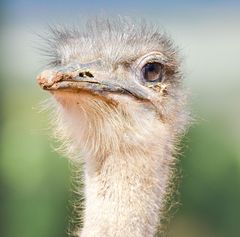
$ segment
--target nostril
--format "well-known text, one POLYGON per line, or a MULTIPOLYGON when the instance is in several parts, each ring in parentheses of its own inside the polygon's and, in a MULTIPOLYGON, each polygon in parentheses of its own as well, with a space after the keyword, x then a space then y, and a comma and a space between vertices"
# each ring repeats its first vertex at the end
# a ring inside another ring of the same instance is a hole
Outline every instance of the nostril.
POLYGON ((85 75, 88 77, 94 78, 92 77, 94 77, 93 74, 88 71, 84 73, 86 74, 85 75))
POLYGON ((83 71, 85 72, 79 72, 78 76, 79 74, 79 77, 88 77, 93 78, 94 77, 92 73, 88 71, 83 71))
POLYGON ((84 73, 80 72, 79 75, 79 77, 84 77, 84 73))

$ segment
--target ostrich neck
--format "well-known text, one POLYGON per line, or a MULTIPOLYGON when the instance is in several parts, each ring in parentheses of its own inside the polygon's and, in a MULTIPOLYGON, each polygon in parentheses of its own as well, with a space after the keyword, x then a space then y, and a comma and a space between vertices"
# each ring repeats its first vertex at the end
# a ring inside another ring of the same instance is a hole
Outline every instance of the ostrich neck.
POLYGON ((156 231, 161 217, 161 211, 164 205, 165 194, 169 183, 171 157, 166 154, 165 144, 160 145, 158 144, 157 148, 153 146, 152 148, 145 145, 141 148, 131 147, 114 152, 103 157, 91 157, 91 161, 86 160, 85 179, 85 196, 86 200, 84 218, 84 227, 81 233, 80 237, 106 236, 125 237, 123 236, 134 237, 152 237, 156 231), (92 161, 99 161, 99 167, 93 169, 93 165, 92 161))

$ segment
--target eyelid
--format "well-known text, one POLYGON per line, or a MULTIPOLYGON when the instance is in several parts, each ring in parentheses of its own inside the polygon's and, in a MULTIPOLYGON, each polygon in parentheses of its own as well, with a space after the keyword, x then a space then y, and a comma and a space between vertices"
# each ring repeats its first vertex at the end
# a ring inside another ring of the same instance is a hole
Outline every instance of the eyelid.
POLYGON ((160 63, 164 65, 167 61, 166 55, 165 57, 162 53, 158 52, 152 52, 150 53, 146 55, 145 55, 137 60, 135 64, 135 69, 140 68, 141 68, 147 63, 153 63, 155 62, 160 63))

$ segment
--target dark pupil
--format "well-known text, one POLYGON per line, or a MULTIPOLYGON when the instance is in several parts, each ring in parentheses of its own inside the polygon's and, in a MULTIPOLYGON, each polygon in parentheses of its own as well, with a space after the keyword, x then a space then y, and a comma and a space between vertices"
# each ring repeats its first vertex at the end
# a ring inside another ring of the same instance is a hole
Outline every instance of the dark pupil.
POLYGON ((159 63, 150 63, 146 64, 143 68, 143 76, 146 81, 150 81, 154 82, 157 81, 161 81, 162 77, 162 65, 159 63))
POLYGON ((148 64, 146 70, 147 71, 152 72, 156 71, 156 65, 154 64, 148 64))

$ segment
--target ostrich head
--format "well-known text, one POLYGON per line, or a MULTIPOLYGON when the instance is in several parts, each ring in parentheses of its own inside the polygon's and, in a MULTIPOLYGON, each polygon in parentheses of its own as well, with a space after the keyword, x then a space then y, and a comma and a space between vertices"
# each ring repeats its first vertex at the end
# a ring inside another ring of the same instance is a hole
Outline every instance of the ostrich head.
POLYGON ((159 221, 163 218, 163 212, 173 172, 175 148, 179 137, 184 132, 188 118, 185 108, 185 94, 181 86, 182 80, 180 72, 180 63, 177 52, 169 38, 152 25, 140 24, 126 20, 95 20, 88 24, 84 30, 70 29, 51 29, 51 35, 47 40, 49 46, 48 51, 51 58, 50 67, 38 76, 38 83, 45 90, 49 91, 54 96, 56 115, 55 120, 58 138, 62 139, 66 151, 75 161, 84 160, 85 206, 83 217, 83 229, 79 231, 78 236, 153 236, 156 232, 159 221))

